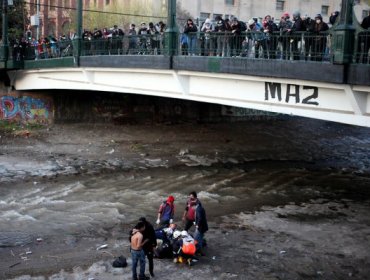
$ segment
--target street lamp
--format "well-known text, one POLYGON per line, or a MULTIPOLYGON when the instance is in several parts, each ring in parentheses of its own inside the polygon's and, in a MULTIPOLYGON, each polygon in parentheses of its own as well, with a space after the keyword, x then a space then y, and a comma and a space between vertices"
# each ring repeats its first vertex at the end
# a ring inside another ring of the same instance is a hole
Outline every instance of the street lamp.
POLYGON ((167 28, 165 32, 166 34, 166 45, 168 48, 168 55, 171 56, 176 54, 177 47, 178 43, 178 37, 177 39, 178 33, 178 29, 176 25, 176 0, 168 0, 168 17, 167 28))
POLYGON ((4 62, 6 62, 8 59, 9 54, 8 37, 8 15, 7 17, 8 1, 6 0, 2 0, 2 39, 0 47, 0 60, 4 62))

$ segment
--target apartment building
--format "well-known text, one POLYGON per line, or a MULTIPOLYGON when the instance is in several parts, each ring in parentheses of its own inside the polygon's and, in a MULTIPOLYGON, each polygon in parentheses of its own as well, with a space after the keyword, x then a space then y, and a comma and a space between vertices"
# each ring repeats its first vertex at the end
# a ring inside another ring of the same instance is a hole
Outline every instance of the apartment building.
MULTIPOLYGON (((229 18, 234 16, 245 21, 253 17, 262 18, 268 14, 278 20, 285 11, 289 12, 291 14, 296 11, 300 11, 302 15, 306 14, 313 17, 317 14, 321 14, 324 20, 328 21, 331 13, 340 10, 342 0, 272 0, 268 1, 254 0, 218 0, 208 1, 196 0, 192 1, 184 0, 178 0, 178 4, 181 5, 181 8, 187 11, 196 19, 203 21, 207 18, 214 19, 218 14, 225 18, 229 18)), ((361 21, 368 11, 369 7, 364 0, 356 0, 356 5, 355 9, 357 18, 361 21)))
MULTIPOLYGON (((207 18, 213 19, 218 15, 228 18, 235 16, 245 21, 253 17, 263 18, 267 13, 278 20, 285 11, 292 13, 295 11, 300 11, 302 15, 306 14, 312 16, 320 13, 327 22, 331 12, 340 10, 341 0, 272 0, 268 1, 254 0, 210 0, 206 1, 198 0, 177 0, 178 5, 184 10, 190 13, 193 18, 203 21, 207 18)), ((37 33, 41 36, 45 36, 52 35, 57 37, 63 34, 68 34, 72 29, 71 24, 75 17, 75 12, 77 4, 77 0, 28 0, 30 18, 39 12, 39 24, 38 33, 35 25, 30 27, 34 38, 37 33)), ((83 0, 84 9, 106 10, 110 7, 116 7, 118 11, 129 11, 132 6, 142 7, 143 11, 145 6, 145 14, 149 10, 152 16, 166 15, 167 4, 168 0, 83 0)), ((369 6, 366 0, 356 0, 355 12, 360 22, 367 15, 369 10, 369 6)))

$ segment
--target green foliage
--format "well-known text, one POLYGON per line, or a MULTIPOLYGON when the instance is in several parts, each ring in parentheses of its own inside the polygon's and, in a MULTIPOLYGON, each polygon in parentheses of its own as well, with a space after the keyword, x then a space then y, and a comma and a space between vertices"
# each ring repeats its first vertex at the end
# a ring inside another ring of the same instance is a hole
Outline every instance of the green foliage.
POLYGON ((24 123, 12 121, 4 120, 0 120, 0 131, 7 132, 17 132, 27 130, 36 130, 44 128, 46 126, 36 123, 24 123))
MULTIPOLYGON (((24 0, 15 0, 13 1, 14 5, 8 7, 8 31, 9 41, 13 43, 16 38, 21 38, 24 34, 25 26, 29 23, 26 15, 27 15, 26 7, 25 2, 24 0)), ((0 32, 2 29, 2 17, 0 17, 0 32)))
POLYGON ((166 17, 166 13, 160 12, 160 14, 153 14, 151 7, 151 1, 143 0, 139 1, 131 1, 123 5, 116 2, 113 4, 108 6, 104 9, 104 13, 94 12, 93 11, 98 11, 97 7, 92 6, 87 9, 92 10, 84 13, 83 24, 85 29, 93 30, 95 27, 101 29, 105 27, 109 28, 117 25, 121 28, 127 29, 130 24, 134 23, 138 26, 142 22, 157 22, 160 20, 156 17, 166 17))

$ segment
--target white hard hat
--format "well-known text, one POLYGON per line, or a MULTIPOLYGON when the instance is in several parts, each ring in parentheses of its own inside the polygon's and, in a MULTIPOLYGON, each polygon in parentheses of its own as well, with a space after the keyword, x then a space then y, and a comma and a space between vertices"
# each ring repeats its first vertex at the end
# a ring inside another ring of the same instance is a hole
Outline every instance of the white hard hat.
POLYGON ((173 234, 173 237, 176 238, 180 237, 181 233, 180 231, 176 230, 175 230, 173 234))
POLYGON ((183 230, 181 233, 181 235, 182 237, 187 236, 188 236, 188 235, 187 231, 183 230))

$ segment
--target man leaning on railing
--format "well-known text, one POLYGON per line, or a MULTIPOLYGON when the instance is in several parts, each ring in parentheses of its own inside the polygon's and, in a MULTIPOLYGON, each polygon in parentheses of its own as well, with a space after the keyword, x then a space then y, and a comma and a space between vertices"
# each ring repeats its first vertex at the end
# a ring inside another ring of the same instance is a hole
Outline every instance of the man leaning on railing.
POLYGON ((370 39, 370 15, 368 14, 363 20, 361 24, 361 26, 365 31, 360 32, 359 35, 358 51, 357 58, 357 62, 360 63, 368 64, 369 62, 370 39))

